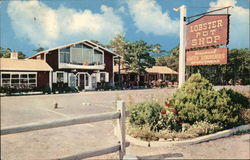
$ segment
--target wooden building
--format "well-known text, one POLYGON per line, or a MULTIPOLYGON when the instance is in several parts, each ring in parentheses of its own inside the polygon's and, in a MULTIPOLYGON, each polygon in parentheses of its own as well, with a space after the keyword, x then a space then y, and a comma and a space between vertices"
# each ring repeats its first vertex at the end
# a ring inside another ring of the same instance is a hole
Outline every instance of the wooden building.
POLYGON ((17 52, 13 52, 12 54, 11 52, 11 58, 0 58, 0 87, 24 88, 43 87, 52 86, 51 75, 52 69, 46 62, 41 60, 23 59, 18 59, 18 55, 17 52))
POLYGON ((119 56, 110 50, 87 40, 77 42, 54 48, 40 52, 30 57, 29 59, 37 59, 42 60, 48 64, 53 70, 52 77, 52 81, 53 87, 67 87, 65 86, 74 87, 79 87, 86 90, 94 90, 99 83, 105 82, 111 84, 109 85, 114 85, 114 72, 113 70, 114 58, 119 56))
MULTIPOLYGON (((130 70, 124 69, 126 68, 121 67, 120 72, 120 81, 122 86, 129 87, 138 86, 138 79, 139 81, 139 86, 143 86, 152 87, 153 83, 157 82, 174 83, 176 84, 177 82, 178 72, 175 71, 165 66, 154 66, 151 68, 146 68, 146 72, 145 74, 138 77, 138 75, 134 73, 130 70)), ((114 66, 115 78, 115 83, 118 84, 119 84, 119 69, 118 65, 116 65, 114 66)))

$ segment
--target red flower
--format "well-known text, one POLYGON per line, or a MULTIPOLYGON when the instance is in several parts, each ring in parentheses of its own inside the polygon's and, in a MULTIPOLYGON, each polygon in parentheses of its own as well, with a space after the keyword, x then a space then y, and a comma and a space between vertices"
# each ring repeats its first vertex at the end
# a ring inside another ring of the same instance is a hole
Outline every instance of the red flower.
POLYGON ((177 114, 177 110, 176 109, 172 109, 169 111, 175 114, 177 114))
POLYGON ((161 110, 161 114, 166 114, 166 110, 163 110, 162 112, 161 110))
POLYGON ((165 102, 165 106, 168 107, 172 106, 171 105, 170 103, 165 102))

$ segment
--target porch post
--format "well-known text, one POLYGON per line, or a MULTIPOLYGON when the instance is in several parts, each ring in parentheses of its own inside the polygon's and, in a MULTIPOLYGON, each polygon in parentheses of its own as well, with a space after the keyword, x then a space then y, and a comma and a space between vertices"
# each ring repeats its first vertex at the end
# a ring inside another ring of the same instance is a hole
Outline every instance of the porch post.
POLYGON ((52 91, 52 71, 49 71, 49 87, 52 91))

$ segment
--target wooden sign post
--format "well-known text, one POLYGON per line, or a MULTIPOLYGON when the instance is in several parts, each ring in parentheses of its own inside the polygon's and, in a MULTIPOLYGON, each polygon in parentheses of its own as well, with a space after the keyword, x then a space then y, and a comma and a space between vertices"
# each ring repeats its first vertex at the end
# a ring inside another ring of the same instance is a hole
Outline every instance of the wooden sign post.
POLYGON ((177 9, 176 8, 173 10, 177 11, 180 10, 180 38, 179 55, 179 64, 178 77, 178 81, 179 83, 178 88, 182 87, 181 86, 185 81, 185 49, 186 43, 185 45, 186 39, 186 11, 186 7, 187 6, 183 5, 177 9))
POLYGON ((188 66, 197 65, 204 65, 223 64, 227 64, 227 58, 228 48, 219 48, 220 45, 227 45, 229 41, 229 14, 219 14, 209 15, 207 14, 229 8, 232 6, 222 8, 204 13, 197 15, 189 17, 188 18, 199 16, 201 17, 191 22, 186 25, 186 6, 182 5, 182 6, 178 8, 174 8, 175 12, 176 11, 180 10, 180 35, 179 58, 179 67, 178 76, 179 84, 178 88, 180 88, 185 81, 185 62, 188 66), (187 29, 187 46, 186 43, 186 27, 187 29), (186 50, 187 48, 187 55, 185 60, 186 50))

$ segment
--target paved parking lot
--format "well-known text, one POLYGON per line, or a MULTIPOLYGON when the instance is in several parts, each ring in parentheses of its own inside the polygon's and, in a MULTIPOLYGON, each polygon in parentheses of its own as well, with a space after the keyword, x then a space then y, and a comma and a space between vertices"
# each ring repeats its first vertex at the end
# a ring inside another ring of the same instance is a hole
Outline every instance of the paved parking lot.
MULTIPOLYGON (((141 101, 146 99, 155 98, 165 99, 174 93, 175 89, 166 89, 129 90, 125 91, 86 92, 71 94, 46 95, 32 96, 6 97, 1 97, 1 128, 9 126, 38 122, 44 122, 97 113, 109 112, 115 110, 115 100, 121 99, 127 102, 132 101, 141 101), (54 103, 58 103, 59 109, 54 109, 54 103)), ((113 121, 104 121, 101 122, 50 129, 1 136, 1 159, 12 160, 35 160, 54 159, 83 152, 105 147, 110 146, 117 143, 118 139, 114 136, 113 121)), ((238 159, 242 158, 246 159, 250 159, 250 134, 230 137, 203 143, 189 146, 167 147, 160 147, 156 148, 150 147, 144 147, 133 145, 127 148, 127 153, 136 155, 143 159, 202 159, 200 158, 211 159, 213 158, 218 159, 238 159)), ((110 154, 91 158, 92 159, 113 159, 117 158, 117 153, 110 154)))
MULTIPOLYGON (((125 101, 139 101, 147 99, 160 97, 161 98, 170 96, 176 89, 147 89, 145 90, 110 91, 96 92, 85 92, 74 94, 43 95, 29 96, 5 97, 1 97, 1 128, 9 126, 38 122, 44 122, 67 118, 99 113, 108 112, 115 110, 115 102, 117 99, 121 99, 125 101), (58 103, 58 109, 54 109, 54 103, 58 103)), ((111 121, 93 123, 59 128, 42 130, 16 134, 1 136, 1 159, 47 159, 53 159, 96 149, 114 144, 118 141, 114 135, 113 122, 111 121)))

